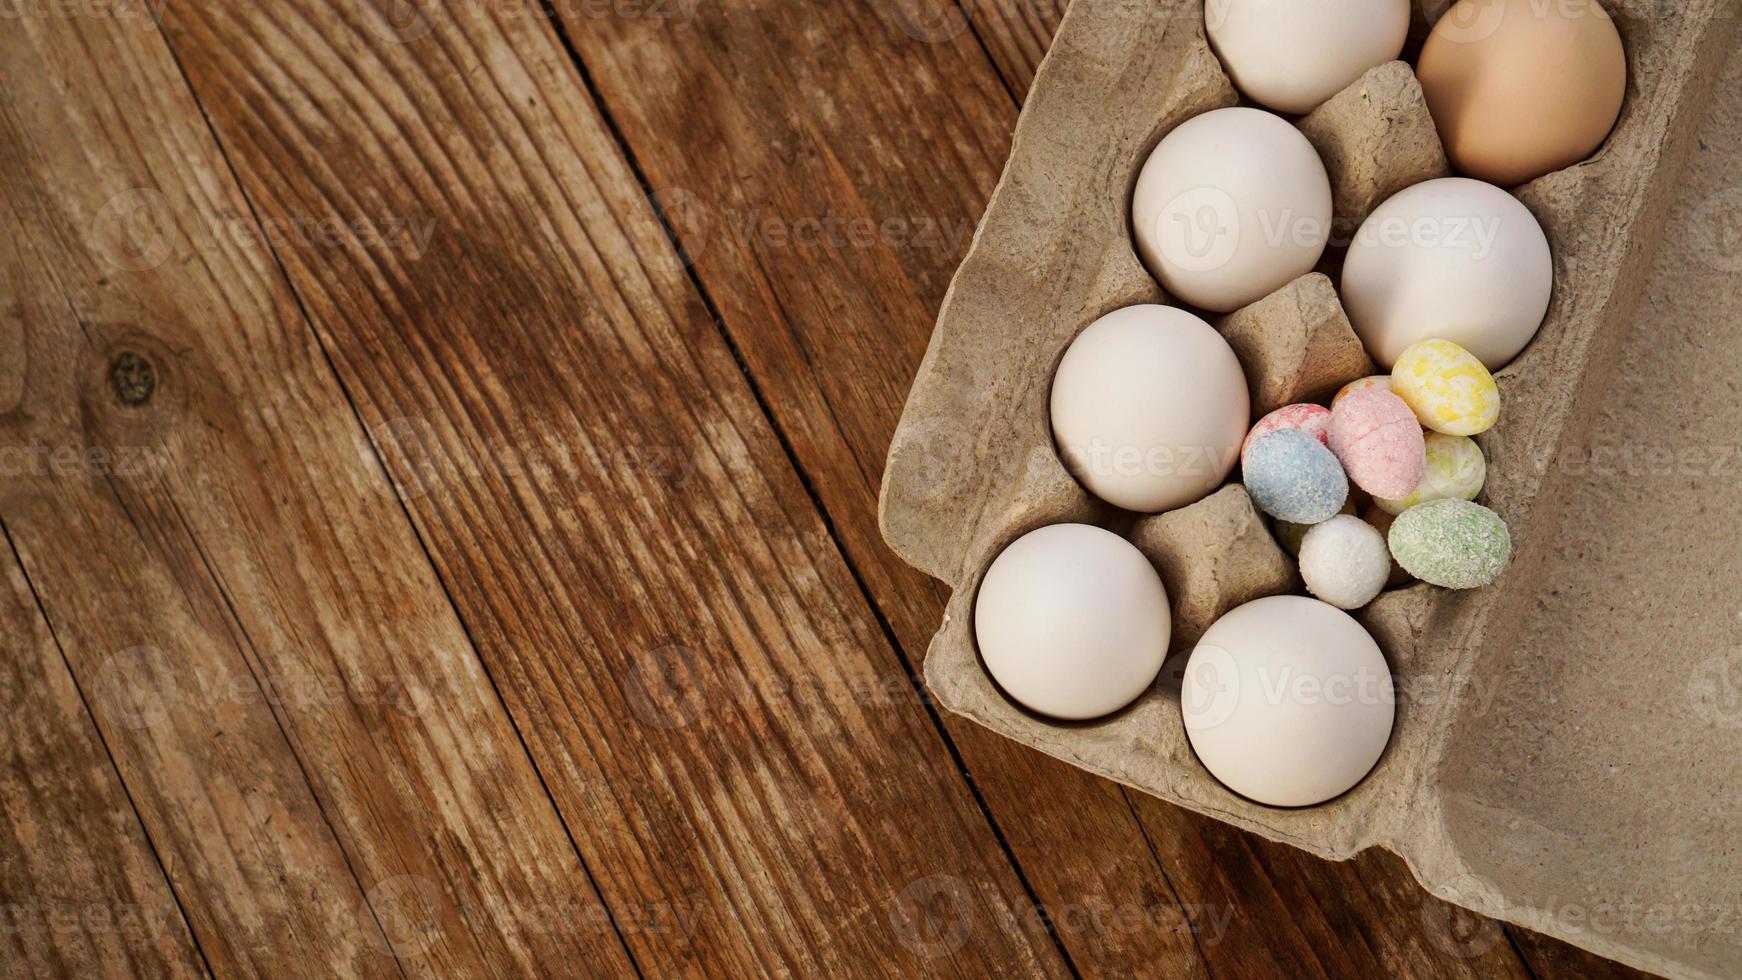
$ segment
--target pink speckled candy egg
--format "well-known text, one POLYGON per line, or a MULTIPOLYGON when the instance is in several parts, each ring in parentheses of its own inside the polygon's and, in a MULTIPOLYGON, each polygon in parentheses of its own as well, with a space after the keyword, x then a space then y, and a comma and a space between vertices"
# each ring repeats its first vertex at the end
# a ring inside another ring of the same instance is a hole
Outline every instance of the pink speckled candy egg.
POLYGON ((1404 400, 1386 389, 1371 387, 1348 392, 1334 406, 1328 432, 1328 445, 1354 483, 1376 497, 1395 498, 1413 491, 1425 473, 1425 442, 1423 432, 1414 412, 1404 400))
POLYGON ((1313 437, 1322 444, 1328 444, 1328 431, 1331 415, 1330 410, 1320 405, 1308 403, 1285 405, 1267 414, 1256 423, 1245 438, 1241 448, 1241 459, 1245 459, 1247 449, 1261 436, 1280 429, 1297 429, 1313 437))

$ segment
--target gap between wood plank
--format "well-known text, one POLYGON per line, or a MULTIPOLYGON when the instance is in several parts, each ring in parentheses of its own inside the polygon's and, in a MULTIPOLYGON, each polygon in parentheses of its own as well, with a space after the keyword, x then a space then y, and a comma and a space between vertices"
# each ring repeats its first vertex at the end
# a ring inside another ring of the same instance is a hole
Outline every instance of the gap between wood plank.
MULTIPOLYGON (((639 194, 637 190, 630 190, 634 185, 629 182, 629 176, 627 172, 627 168, 623 166, 623 162, 619 159, 613 159, 606 162, 615 166, 623 168, 620 174, 614 174, 612 179, 622 181, 618 186, 623 190, 628 190, 628 199, 634 202, 638 211, 645 204, 645 199, 639 194)), ((814 507, 802 498, 795 498, 793 501, 794 505, 805 509, 805 516, 808 522, 810 514, 815 512, 814 507)), ((560 77, 555 80, 566 87, 572 87, 573 83, 572 79, 568 77, 566 72, 562 72, 560 77)), ((906 723, 910 726, 917 723, 920 727, 916 731, 924 732, 924 723, 909 715, 910 720, 906 723)), ((771 456, 768 460, 764 461, 764 465, 769 466, 778 466, 778 456, 771 456)), ((662 250, 665 246, 663 233, 658 233, 658 240, 657 249, 662 250)), ((960 817, 971 821, 972 817, 968 811, 961 811, 960 817)), ((875 641, 871 635, 867 635, 863 638, 872 644, 871 650, 875 648, 875 641)), ((730 356, 723 346, 715 352, 719 355, 730 356)), ((772 431, 758 432, 759 436, 764 438, 769 435, 773 435, 772 431)), ((745 421, 754 424, 754 415, 745 416, 745 421)), ((245 161, 246 155, 239 151, 236 159, 245 161)), ((318 301, 313 298, 314 294, 310 292, 311 302, 318 309, 318 301)), ((211 83, 214 79, 206 78, 208 92, 212 89, 211 83)), ((295 265, 295 261, 289 258, 289 253, 286 253, 287 257, 287 261, 293 268, 295 265)), ((936 773, 946 779, 947 777, 942 769, 936 769, 936 773)), ((672 257, 671 253, 665 253, 663 257, 663 261, 668 261, 672 257)), ((269 204, 263 204, 264 212, 270 212, 271 208, 269 204)), ((1011 893, 1009 897, 1019 903, 1021 899, 1016 898, 1015 894, 1011 893)), ((261 201, 265 202, 267 192, 262 191, 261 201)), ((818 519, 818 529, 821 530, 821 517, 819 514, 818 519)), ((682 276, 674 277, 677 282, 683 282, 682 276)), ((598 120, 598 117, 594 117, 600 126, 602 131, 602 120, 598 120)), ((236 107, 232 106, 229 111, 236 112, 236 107)), ((787 474, 783 473, 779 475, 784 479, 787 474)), ((439 538, 432 537, 432 541, 439 541, 439 538)), ((685 283, 683 288, 687 289, 689 284, 685 283)), ((521 40, 528 40, 530 39, 522 36, 521 40)), ((748 388, 743 390, 745 394, 748 394, 748 388)), ((692 301, 700 297, 691 297, 692 301)), ((843 597, 851 593, 842 593, 843 597)), ((735 385, 736 381, 734 377, 732 380, 735 385)), ((359 392, 363 390, 360 385, 359 392)), ((703 330, 708 329, 703 325, 703 330)), ((772 449, 772 444, 767 448, 772 449)), ((988 854, 982 857, 989 857, 988 854)), ((745 399, 746 404, 749 399, 745 399)), ((868 627, 868 623, 863 625, 868 627)), ((909 681, 909 686, 911 686, 911 681, 909 681)), ((796 485, 793 489, 796 491, 796 485)), ((1020 905, 1015 906, 1020 908, 1020 905)), ((602 133, 599 135, 606 135, 602 133)), ((1014 889, 1010 891, 1013 893, 1014 889)))
MULTIPOLYGON (((907 679, 947 749, 953 763, 1034 909, 1045 909, 982 794, 913 665, 851 555, 813 483, 730 332, 726 329, 716 304, 675 235, 633 151, 593 81, 591 75, 550 0, 537 0, 540 9, 597 109, 614 143, 619 149, 691 283, 787 459, 824 526, 825 532, 844 564, 884 638, 904 668, 907 679)), ((1071 975, 1081 980, 1082 974, 1048 915, 1041 915, 1041 922, 1071 975)))
MULTIPOLYGON (((498 708, 513 731, 519 747, 555 815, 593 893, 597 895, 619 945, 638 978, 646 975, 625 937, 615 909, 607 900, 561 809, 534 754, 528 746, 518 720, 508 708, 495 677, 480 653, 474 629, 466 620, 447 581, 434 560, 427 539, 413 518, 399 486, 389 472, 374 433, 367 425, 350 390, 314 324, 301 293, 283 263, 276 243, 267 235, 255 201, 238 174, 226 148, 161 21, 160 11, 150 8, 154 25, 221 159, 229 177, 249 209, 249 220, 260 233, 275 270, 295 303, 299 319, 315 343, 351 415, 368 444, 374 467, 388 486, 397 505, 468 644, 468 652, 488 682, 498 708)), ((380 928, 379 919, 365 889, 364 898, 380 928)), ((300 769, 303 765, 301 756, 287 735, 300 769)), ((393 957, 403 977, 404 969, 395 951, 393 957)), ((322 804, 321 812, 331 828, 331 821, 322 804)), ((319 805, 320 799, 311 782, 310 790, 319 805)), ((350 856, 341 849, 349 866, 350 856)))
MULTIPOLYGON (((764 412, 769 414, 774 431, 781 440, 783 445, 794 458, 795 466, 809 491, 819 497, 811 480, 811 476, 797 458, 792 441, 788 436, 787 431, 782 429, 780 423, 773 416, 772 407, 754 377, 749 377, 749 365, 744 363, 745 359, 740 351, 733 342, 733 338, 728 334, 725 338, 726 343, 741 363, 741 368, 747 375, 747 380, 757 395, 764 412)), ((707 295, 707 292, 699 280, 699 271, 692 269, 690 273, 691 278, 695 281, 699 292, 709 299, 710 312, 715 320, 718 328, 723 331, 727 330, 726 325, 722 322, 716 306, 707 295)), ((614 136, 620 141, 624 143, 625 156, 629 159, 644 187, 648 185, 646 178, 642 174, 639 163, 635 160, 629 147, 613 121, 611 121, 614 136)), ((1006 92, 1012 99, 1013 104, 1020 105, 1020 100, 1015 96, 1010 76, 998 71, 994 70, 1006 92)), ((847 555, 843 547, 843 553, 847 558, 849 566, 855 574, 855 578, 859 580, 862 588, 866 587, 864 578, 859 571, 859 566, 851 555, 847 555)), ((975 39, 981 49, 983 56, 990 57, 986 38, 977 27, 975 33, 975 39)), ((1179 901, 1178 893, 1165 869, 1158 864, 1158 868, 1162 873, 1162 877, 1173 891, 1175 902, 1179 901)), ((1150 837, 1150 828, 1140 825, 1140 830, 1150 849, 1154 850, 1154 842, 1150 837)), ((818 507, 825 520, 833 529, 834 522, 833 518, 823 507, 819 498, 818 507)), ((1128 791, 1121 788, 1121 792, 1126 800, 1129 809, 1132 803, 1132 798, 1128 791)), ((663 229, 667 236, 675 239, 669 223, 665 223, 663 229)), ((601 102, 600 112, 609 120, 610 116, 601 102)), ((1425 900, 1429 897, 1424 893, 1420 893, 1419 897, 1425 900)), ((972 26, 974 22, 970 16, 966 24, 972 26)), ((674 245, 682 252, 682 246, 674 241, 674 245)), ((875 612, 882 612, 874 603, 873 608, 875 612)), ((773 301, 778 305, 780 301, 778 297, 774 297, 773 301)), ((843 544, 837 535, 837 547, 843 544)), ((972 779, 971 774, 965 774, 965 778, 972 779)), ((1199 944, 1197 952, 1202 953, 1202 948, 1199 944)), ((766 270, 761 270, 762 274, 766 275, 766 270)), ((588 86, 592 87, 591 79, 588 86)), ((569 40, 565 35, 564 41, 569 40)))
MULTIPOLYGON (((198 538, 180 499, 170 494, 163 503, 173 515, 173 522, 163 521, 150 527, 140 520, 141 513, 149 515, 155 509, 147 502, 144 511, 135 511, 128 502, 133 499, 117 482, 114 473, 105 471, 104 475, 108 482, 108 489, 120 516, 127 523, 121 527, 138 532, 142 542, 155 535, 160 540, 167 533, 180 539, 185 536, 187 545, 197 557, 189 573, 171 584, 182 589, 189 599, 193 599, 192 591, 203 591, 210 586, 216 593, 224 605, 218 615, 225 617, 224 626, 238 634, 242 642, 238 644, 236 635, 230 638, 236 654, 242 657, 244 669, 253 683, 252 697, 258 698, 264 695, 266 700, 273 705, 278 705, 271 692, 276 684, 262 683, 262 672, 271 665, 263 661, 256 667, 255 660, 259 655, 259 648, 237 607, 236 594, 227 584, 219 572, 220 563, 214 563, 206 543, 198 538)), ((383 951, 392 956, 401 974, 405 973, 405 966, 399 950, 395 948, 393 940, 387 938, 383 929, 381 916, 359 879, 356 862, 351 852, 342 846, 342 840, 334 826, 335 816, 343 818, 343 795, 339 796, 340 803, 329 806, 316 791, 310 772, 302 753, 298 751, 287 730, 287 718, 293 718, 290 708, 286 707, 282 718, 276 709, 273 713, 279 736, 286 750, 290 751, 299 769, 299 775, 303 780, 310 798, 320 813, 334 846, 339 847, 339 856, 344 862, 344 874, 348 873, 352 885, 357 886, 360 903, 369 909, 370 919, 365 921, 373 923, 376 938, 387 939, 388 950, 383 951)), ((36 248, 37 243, 27 238, 17 243, 20 256, 29 256, 30 261, 23 264, 29 273, 25 278, 25 282, 38 281, 46 284, 46 288, 39 290, 40 294, 49 297, 44 305, 51 307, 56 306, 52 294, 58 292, 67 304, 70 322, 64 332, 70 344, 81 341, 87 345, 100 345, 98 336, 92 325, 100 320, 86 320, 74 298, 76 288, 66 286, 50 271, 53 267, 36 248)), ((43 619, 44 630, 52 636, 60 656, 70 673, 72 669, 68 655, 67 646, 53 630, 53 623, 49 618, 48 607, 34 580, 30 579, 24 566, 24 548, 13 536, 13 528, 0 526, 18 559, 20 576, 32 593, 32 597, 43 619)), ((181 912, 184 921, 188 920, 188 906, 183 904, 180 895, 176 893, 164 862, 164 852, 150 836, 150 831, 141 815, 138 801, 124 778, 120 778, 121 785, 136 816, 140 818, 142 833, 151 848, 158 867, 181 912)), ((200 129, 205 128, 213 141, 209 146, 200 146, 195 149, 200 159, 206 159, 206 151, 213 150, 223 151, 215 139, 215 132, 210 132, 210 121, 206 120, 203 127, 193 122, 183 109, 180 114, 185 118, 177 120, 179 124, 185 122, 187 126, 186 133, 196 144, 201 140, 200 129)), ((159 80, 156 94, 160 96, 164 83, 173 86, 174 77, 166 71, 167 66, 153 56, 153 50, 148 47, 142 52, 147 62, 156 61, 159 70, 151 74, 159 80)), ((298 331, 309 327, 307 323, 299 325, 289 316, 280 314, 270 318, 270 322, 282 329, 287 337, 294 338, 298 331)), ((280 285, 271 281, 273 273, 263 266, 249 263, 244 272, 258 275, 258 285, 268 288, 280 285)), ((518 760, 513 759, 510 751, 495 758, 499 774, 512 770, 518 771, 518 760)), ((486 717, 492 730, 497 719, 489 713, 493 709, 500 709, 500 705, 490 705, 486 700, 476 704, 478 713, 486 717)), ((294 874, 300 868, 281 864, 264 866, 266 871, 273 872, 281 881, 285 871, 289 871, 294 874)), ((201 165, 194 167, 201 174, 221 183, 223 170, 214 166, 210 170, 201 165)), ((114 749, 107 740, 102 740, 103 748, 119 777, 120 769, 114 749)), ((91 712, 90 702, 83 689, 78 686, 77 677, 70 677, 86 712, 91 712)), ((540 844, 548 840, 553 856, 561 857, 560 845, 553 836, 540 836, 540 844)), ((134 773, 144 772, 146 778, 139 780, 147 790, 157 772, 149 766, 134 773)), ((269 237, 261 234, 264 230, 256 213, 253 224, 254 237, 269 242, 269 237)), ((465 875, 472 873, 473 869, 464 869, 447 877, 450 884, 462 883, 465 875)), ((200 957, 206 964, 207 973, 211 972, 211 955, 204 946, 199 946, 200 957)), ((374 774, 378 779, 384 776, 396 775, 404 770, 377 769, 374 774)), ((407 591, 398 593, 409 599, 416 600, 425 595, 421 582, 417 595, 407 591)), ((193 931, 193 925, 189 923, 188 933, 192 942, 198 947, 200 941, 193 931)), ((471 637, 457 628, 456 633, 469 645, 475 645, 471 637)), ((51 233, 39 225, 25 221, 26 226, 44 232, 46 238, 51 233)), ((319 367, 314 367, 310 380, 319 384, 319 367)), ((520 798, 530 802, 536 799, 535 793, 519 794, 520 798)), ((49 544, 44 545, 39 541, 39 547, 57 548, 59 543, 51 538, 49 544)), ((367 851, 359 848, 361 854, 356 860, 368 861, 367 851)), ((400 555, 400 562, 407 564, 413 564, 415 560, 400 555)), ((381 470, 370 474, 386 480, 386 474, 381 470)), ((245 870, 259 870, 261 865, 247 864, 245 870)), ((286 294, 278 299, 291 299, 295 296, 287 289, 286 294)), ((179 816, 172 810, 167 816, 171 822, 179 816)), ((34 138, 27 129, 22 137, 28 141, 34 138)), ((478 931, 472 930, 472 939, 477 940, 481 938, 478 931)), ((462 833, 460 838, 463 845, 471 840, 462 833)), ((174 834, 165 833, 165 839, 174 842, 174 834)), ((568 834, 569 846, 574 849, 573 835, 568 834)), ((469 864, 476 850, 464 856, 469 864)), ((257 955, 261 949, 254 945, 249 951, 257 955)), ((286 952, 285 948, 274 948, 266 952, 286 952)), ((221 936, 221 928, 226 923, 218 922, 216 930, 221 936)), ((182 176, 182 172, 177 168, 171 168, 177 177, 182 176)), ((194 840, 191 845, 197 850, 200 846, 200 841, 194 840)), ((20 531, 20 537, 28 540, 27 531, 20 531)), ((553 804, 551 815, 560 817, 553 804)), ((196 896, 198 887, 201 883, 196 876, 195 881, 196 896)), ((157 826, 162 829, 165 821, 160 818, 157 826)), ((214 896, 208 891, 204 897, 211 900, 214 896)), ((598 898, 599 894, 595 888, 591 897, 598 898)), ((577 853, 577 865, 584 866, 577 853)), ((172 846, 168 851, 173 855, 177 850, 172 846)), ((367 935, 369 927, 365 924, 363 935, 367 935)), ((390 525, 393 521, 390 515, 385 522, 390 525)), ((434 592, 431 588, 427 593, 433 599, 434 592)), ((260 618, 256 615, 251 621, 258 623, 260 618)), ((240 678, 243 674, 238 670, 234 676, 240 678)), ((102 732, 99 728, 96 733, 102 739, 102 732)), ((304 735, 310 735, 310 730, 305 728, 304 735)), ((173 103, 175 93, 171 91, 170 95, 173 103)), ((181 840, 182 845, 189 844, 188 840, 181 840)), ((151 795, 147 792, 144 797, 149 800, 151 795)), ((230 175, 233 179, 235 175, 232 168, 230 175)), ((230 165, 226 156, 225 167, 230 165)), ((57 594, 50 589, 50 596, 57 594)), ((619 944, 623 940, 619 932, 619 944)), ((341 420, 340 428, 346 427, 341 420)), ((159 818, 166 816, 160 811, 159 818)), ((187 849, 181 850, 185 857, 187 849)), ((123 161, 132 162, 123 156, 123 161)), ((235 190, 241 190, 240 186, 236 185, 235 190)), ((101 484, 96 487, 101 492, 101 484)), ((335 783, 327 783, 331 788, 335 783)), ((526 762, 532 763, 529 756, 526 762)), ((153 43, 146 40, 145 45, 153 43)), ((186 84, 185 74, 182 81, 186 84)), ((197 97, 194 104, 198 107, 197 97)), ((143 158, 148 154, 139 154, 143 158)), ((131 488, 137 492, 140 488, 131 488)), ((340 880, 336 875, 334 880, 340 880)))
MULTIPOLYGON (((371 920, 385 943, 402 980, 408 980, 404 967, 392 942, 386 939, 387 935, 361 878, 358 874, 351 855, 343 845, 343 839, 326 808, 301 755, 277 711, 272 709, 270 698, 264 698, 267 687, 262 684, 256 668, 258 653, 229 594, 190 525, 181 511, 178 503, 171 497, 169 503, 200 560, 213 589, 222 601, 224 609, 243 642, 236 645, 240 660, 255 688, 268 703, 271 716, 291 758, 295 763, 324 826, 333 840, 334 845, 363 898, 364 906, 369 909, 371 920), (245 651, 255 655, 245 656, 245 651)), ((86 707, 87 712, 91 712, 89 702, 60 641, 51 618, 31 577, 22 553, 18 550, 9 530, 0 521, 0 531, 3 531, 17 561, 20 571, 43 617, 45 625, 67 665, 68 672, 86 707)), ((185 920, 186 910, 158 850, 156 842, 152 839, 149 827, 140 815, 134 802, 132 791, 118 765, 100 727, 95 724, 95 716, 93 712, 93 727, 113 765, 122 788, 140 821, 142 830, 165 875, 165 879, 185 920)), ((114 474, 103 473, 105 483, 114 499, 117 507, 143 541, 147 537, 147 531, 128 506, 127 495, 114 483, 114 474)), ((69 316, 85 336, 86 340, 95 343, 97 339, 92 336, 88 325, 69 294, 62 297, 67 302, 69 316)), ((188 927, 190 936, 203 961, 207 963, 210 973, 209 960, 197 933, 190 922, 188 927)), ((163 32, 160 24, 157 32, 161 38, 163 32)), ((263 231, 257 223, 256 228, 263 231)), ((194 100, 197 106, 197 96, 194 100)))
POLYGON ((0 532, 31 598, 84 710, 92 732, 102 749, 118 786, 163 878, 166 890, 174 902, 190 941, 208 978, 215 975, 199 937, 192 925, 181 897, 174 885, 157 842, 153 837, 123 776, 106 737, 96 722, 96 715, 89 698, 73 669, 64 647, 13 537, 4 520, 0 518, 0 532))

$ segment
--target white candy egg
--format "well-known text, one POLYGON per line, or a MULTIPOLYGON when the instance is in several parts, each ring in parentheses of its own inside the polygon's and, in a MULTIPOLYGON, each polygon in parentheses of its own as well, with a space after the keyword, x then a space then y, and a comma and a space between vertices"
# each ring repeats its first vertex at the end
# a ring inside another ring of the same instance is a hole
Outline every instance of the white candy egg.
POLYGON ((1407 38, 1410 16, 1410 0, 1206 0, 1205 17, 1208 38, 1238 89, 1252 100, 1279 112, 1306 113, 1349 85, 1369 69, 1398 57, 1407 38))
POLYGON ((1395 711, 1393 680, 1380 649, 1364 628, 1346 613, 1314 598, 1286 595, 1258 599, 1234 609, 1213 624, 1194 648, 1185 670, 1181 698, 1185 729, 1196 755, 1219 781, 1235 792, 1263 804, 1290 807, 1317 804, 1336 797, 1357 784, 1376 764, 1390 737, 1395 711))
POLYGON ((1066 467, 1093 494, 1122 508, 1157 513, 1193 503, 1221 485, 1234 465, 1249 421, 1249 397, 1244 374, 1229 344, 1205 321, 1181 309, 1156 305, 1139 305, 1110 312, 1087 327, 1067 350, 1055 375, 1050 400, 1052 429, 1066 467))
POLYGON ((1109 714, 1132 702, 1154 681, 1166 654, 1171 634, 1170 608, 1165 588, 1153 566, 1137 548, 1109 531, 1081 523, 1042 527, 1019 538, 999 554, 985 574, 975 601, 974 629, 981 656, 990 674, 1010 697, 1034 711, 1060 719, 1081 720, 1109 714))
POLYGON ((1308 140, 1286 120, 1262 110, 1234 107, 1210 111, 1187 120, 1165 136, 1149 156, 1138 177, 1133 200, 1133 233, 1140 258, 1168 292, 1191 305, 1215 312, 1227 312, 1256 301, 1315 268, 1329 237, 1332 203, 1330 185, 1324 165, 1308 140))
POLYGON ((1418 341, 1435 338, 1451 341, 1471 352, 1492 371, 1498 371, 1526 346, 1541 325, 1550 301, 1553 274, 1550 247, 1542 228, 1526 207, 1504 189, 1468 178, 1440 178, 1411 186, 1384 201, 1362 224, 1348 250, 1341 278, 1341 294, 1349 319, 1374 360, 1388 371, 1403 351, 1418 341))
POLYGON ((1341 609, 1357 609, 1372 601, 1386 585, 1393 565, 1385 537, 1365 520, 1349 514, 1341 514, 1308 529, 1299 549, 1299 566, 1304 583, 1314 596, 1341 609))

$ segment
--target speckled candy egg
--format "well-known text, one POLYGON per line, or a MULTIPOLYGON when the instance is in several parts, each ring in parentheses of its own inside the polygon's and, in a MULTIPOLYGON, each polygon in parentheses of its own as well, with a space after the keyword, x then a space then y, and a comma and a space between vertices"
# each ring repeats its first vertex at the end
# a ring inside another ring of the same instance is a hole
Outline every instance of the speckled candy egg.
POLYGON ((1299 555, 1300 572, 1309 591, 1323 601, 1345 610, 1357 609, 1371 601, 1384 588, 1391 572, 1392 562, 1385 538, 1370 524, 1355 516, 1340 514, 1309 529, 1302 542, 1299 555))
POLYGON ((1466 436, 1478 434, 1492 427, 1498 419, 1500 408, 1500 393, 1492 375, 1482 361, 1458 344, 1442 339, 1427 339, 1412 344, 1399 355, 1391 375, 1391 389, 1408 404, 1424 427, 1437 432, 1466 436))
POLYGON ((1480 448, 1470 437, 1428 432, 1425 438, 1425 467, 1424 476, 1413 492, 1401 499, 1374 498, 1374 505, 1387 513, 1395 515, 1424 502, 1441 499, 1475 500, 1485 482, 1486 462, 1480 448))
POLYGON ((1312 436, 1322 443, 1327 443, 1330 418, 1330 410, 1320 405, 1308 403, 1299 403, 1281 407, 1267 414, 1255 424, 1244 440, 1241 453, 1243 459, 1247 449, 1262 435, 1283 429, 1298 430, 1312 436))
POLYGON ((1248 494, 1259 509, 1276 519, 1301 524, 1316 524, 1337 514, 1347 499, 1348 481, 1336 458, 1326 446, 1299 430, 1283 429, 1263 435, 1252 444, 1243 462, 1243 478, 1248 494))
POLYGON ((1400 498, 1408 495, 1421 480, 1425 466, 1425 446, 1422 431, 1413 412, 1397 395, 1375 386, 1350 392, 1334 406, 1328 436, 1329 447, 1354 483, 1376 497, 1400 498))
POLYGON ((1493 582, 1508 563, 1511 547, 1509 533, 1502 519, 1494 511, 1469 501, 1449 499, 1425 503, 1409 509, 1395 519, 1388 534, 1389 548, 1400 566, 1420 580, 1451 589, 1477 588, 1493 582))
POLYGON ((1391 383, 1390 375, 1373 375, 1352 381, 1341 387, 1332 400, 1332 408, 1350 392, 1367 388, 1379 388, 1389 391, 1391 383))

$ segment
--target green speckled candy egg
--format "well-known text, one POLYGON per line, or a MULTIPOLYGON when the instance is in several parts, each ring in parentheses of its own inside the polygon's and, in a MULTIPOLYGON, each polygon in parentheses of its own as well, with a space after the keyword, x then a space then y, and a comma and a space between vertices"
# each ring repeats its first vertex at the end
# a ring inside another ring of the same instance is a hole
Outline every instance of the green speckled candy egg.
POLYGON ((1443 499, 1414 506, 1395 519, 1387 537, 1392 556, 1404 570, 1422 581, 1452 589, 1476 588, 1493 582, 1504 568, 1510 556, 1510 535, 1501 517, 1484 506, 1458 499, 1443 499))

